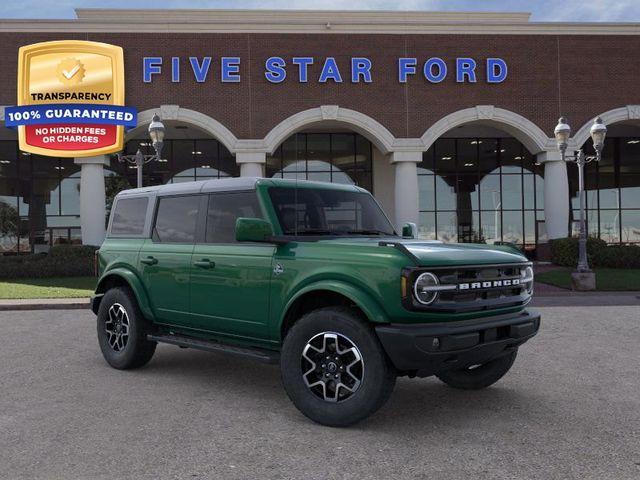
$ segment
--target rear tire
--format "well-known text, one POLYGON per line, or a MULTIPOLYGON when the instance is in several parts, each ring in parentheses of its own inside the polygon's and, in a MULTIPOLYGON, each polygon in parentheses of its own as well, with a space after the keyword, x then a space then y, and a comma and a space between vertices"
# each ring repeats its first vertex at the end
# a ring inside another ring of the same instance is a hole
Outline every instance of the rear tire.
POLYGON ((281 372, 284 389, 294 404, 306 417, 325 426, 342 427, 354 424, 373 414, 387 401, 393 390, 397 375, 372 328, 352 309, 345 307, 326 307, 307 313, 290 329, 284 340, 281 355, 281 372))
POLYGON ((150 330, 150 325, 143 315, 132 292, 128 288, 119 287, 108 290, 100 302, 97 318, 97 329, 98 341, 103 355, 108 364, 114 368, 123 370, 141 367, 150 361, 156 349, 156 342, 148 341, 147 334, 150 330))
POLYGON ((440 380, 451 387, 466 390, 476 390, 486 388, 500 380, 509 370, 515 361, 517 354, 517 349, 511 353, 497 358, 479 366, 474 366, 459 370, 452 370, 440 373, 436 375, 440 380))

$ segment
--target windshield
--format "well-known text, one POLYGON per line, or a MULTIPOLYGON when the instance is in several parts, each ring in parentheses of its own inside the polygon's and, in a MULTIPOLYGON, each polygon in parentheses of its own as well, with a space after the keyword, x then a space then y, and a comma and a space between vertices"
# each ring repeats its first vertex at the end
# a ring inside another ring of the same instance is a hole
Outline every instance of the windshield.
POLYGON ((394 229, 370 194, 356 191, 346 191, 317 188, 292 188, 274 187, 269 189, 269 193, 284 235, 345 235, 390 236, 395 235, 394 229))

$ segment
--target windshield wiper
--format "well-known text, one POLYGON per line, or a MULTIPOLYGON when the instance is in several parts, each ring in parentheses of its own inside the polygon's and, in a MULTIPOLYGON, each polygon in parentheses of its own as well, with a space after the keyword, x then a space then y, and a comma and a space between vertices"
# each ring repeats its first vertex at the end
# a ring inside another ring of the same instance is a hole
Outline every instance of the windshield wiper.
POLYGON ((373 229, 360 229, 356 230, 352 230, 347 232, 349 234, 370 235, 375 235, 394 236, 394 234, 385 231, 373 229))

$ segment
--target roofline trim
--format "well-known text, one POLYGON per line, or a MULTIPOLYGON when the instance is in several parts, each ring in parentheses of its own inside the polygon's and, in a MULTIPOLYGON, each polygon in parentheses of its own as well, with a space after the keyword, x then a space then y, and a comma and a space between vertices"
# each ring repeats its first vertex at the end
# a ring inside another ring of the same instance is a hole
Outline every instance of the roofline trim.
POLYGON ((138 33, 248 33, 401 34, 556 35, 640 35, 640 23, 625 23, 593 22, 587 23, 565 22, 530 22, 530 12, 460 12, 320 10, 250 10, 208 9, 172 9, 154 10, 132 9, 90 9, 80 8, 76 10, 77 19, 0 19, 0 32, 121 33, 134 31, 138 33))

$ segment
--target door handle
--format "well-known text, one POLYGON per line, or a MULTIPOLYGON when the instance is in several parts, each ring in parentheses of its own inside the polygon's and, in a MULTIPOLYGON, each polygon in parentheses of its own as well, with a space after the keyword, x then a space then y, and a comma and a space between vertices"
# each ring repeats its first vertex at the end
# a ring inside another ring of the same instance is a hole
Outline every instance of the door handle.
POLYGON ((214 268, 216 264, 208 259, 203 259, 199 261, 195 261, 193 264, 198 267, 207 269, 214 268))
POLYGON ((141 263, 148 265, 154 265, 158 263, 158 261, 155 257, 151 256, 147 256, 147 257, 140 260, 141 263))

